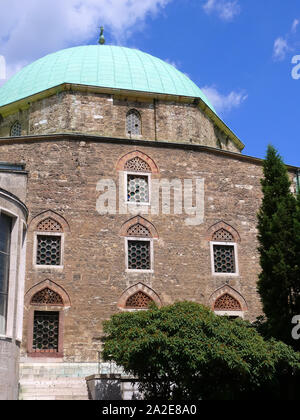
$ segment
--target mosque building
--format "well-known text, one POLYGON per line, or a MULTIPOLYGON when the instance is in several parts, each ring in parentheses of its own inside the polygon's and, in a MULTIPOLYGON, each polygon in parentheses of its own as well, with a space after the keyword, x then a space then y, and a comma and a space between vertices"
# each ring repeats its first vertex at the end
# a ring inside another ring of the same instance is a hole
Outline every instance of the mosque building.
MULTIPOLYGON (((244 144, 222 120, 201 90, 184 74, 166 62, 138 50, 104 44, 101 37, 101 44, 69 48, 46 56, 25 67, 0 88, 0 399, 88 399, 85 378, 97 373, 103 321, 120 311, 145 310, 152 301, 161 306, 184 300, 194 301, 208 306, 218 314, 239 317, 252 321, 263 312, 256 286, 260 270, 257 237, 257 214, 261 201, 262 160, 242 154, 244 144)), ((295 190, 300 168, 287 166, 295 190)))

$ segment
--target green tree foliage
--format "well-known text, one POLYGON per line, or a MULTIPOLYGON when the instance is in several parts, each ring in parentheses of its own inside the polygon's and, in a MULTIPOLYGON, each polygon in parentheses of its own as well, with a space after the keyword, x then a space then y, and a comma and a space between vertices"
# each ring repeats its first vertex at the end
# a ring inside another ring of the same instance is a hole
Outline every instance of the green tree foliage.
POLYGON ((103 323, 106 336, 103 355, 106 360, 113 360, 129 374, 138 379, 141 389, 147 399, 166 400, 233 399, 268 398, 279 398, 282 392, 280 375, 289 377, 300 369, 300 357, 288 346, 283 343, 274 341, 266 342, 248 322, 241 320, 233 320, 215 315, 211 310, 199 304, 191 302, 182 302, 161 308, 152 307, 147 311, 127 312, 114 315, 110 320, 103 323))
POLYGON ((299 349, 300 342, 292 339, 291 332, 292 328, 291 321, 294 315, 300 315, 300 272, 299 268, 300 256, 299 238, 300 234, 299 199, 298 204, 296 198, 291 191, 291 184, 286 167, 281 158, 273 147, 269 146, 264 164, 264 177, 261 182, 263 194, 263 201, 258 216, 259 244, 260 262, 262 270, 259 276, 258 291, 262 299, 263 309, 267 319, 264 329, 269 335, 290 344, 299 349))

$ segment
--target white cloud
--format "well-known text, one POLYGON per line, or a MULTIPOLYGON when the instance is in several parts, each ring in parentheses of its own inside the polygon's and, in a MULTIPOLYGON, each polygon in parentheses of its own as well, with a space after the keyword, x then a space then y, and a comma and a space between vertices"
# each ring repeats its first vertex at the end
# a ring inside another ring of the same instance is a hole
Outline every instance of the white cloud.
POLYGON ((288 51, 290 50, 287 40, 281 37, 280 37, 275 40, 273 50, 273 56, 275 60, 280 61, 284 60, 288 51))
POLYGON ((204 11, 209 14, 212 13, 216 13, 222 20, 229 21, 233 20, 240 12, 241 10, 238 0, 206 0, 205 4, 203 6, 204 11))
MULTIPOLYGON (((47 0, 26 0, 25 5, 20 8, 20 0, 13 0, 5 1, 1 0, 0 27, 0 55, 5 56, 8 67, 8 75, 19 67, 47 54, 69 46, 82 44, 94 37, 96 42, 100 32, 98 28, 102 25, 106 27, 113 42, 118 43, 125 42, 133 32, 142 28, 148 15, 154 16, 173 0, 47 0)), ((106 31, 106 39, 109 36, 106 31)))
POLYGON ((283 37, 281 36, 277 38, 274 42, 273 51, 273 59, 276 61, 283 61, 286 57, 286 56, 289 51, 293 51, 295 46, 295 35, 297 32, 298 27, 300 22, 298 19, 294 19, 294 20, 290 29, 288 33, 283 37))
POLYGON ((296 33, 299 23, 300 23, 298 19, 295 19, 293 22, 291 30, 292 33, 296 33))
POLYGON ((202 91, 215 108, 218 113, 226 113, 230 112, 233 108, 237 108, 249 97, 246 93, 242 91, 239 92, 235 91, 231 91, 229 94, 225 95, 219 92, 215 86, 205 86, 201 88, 202 91))

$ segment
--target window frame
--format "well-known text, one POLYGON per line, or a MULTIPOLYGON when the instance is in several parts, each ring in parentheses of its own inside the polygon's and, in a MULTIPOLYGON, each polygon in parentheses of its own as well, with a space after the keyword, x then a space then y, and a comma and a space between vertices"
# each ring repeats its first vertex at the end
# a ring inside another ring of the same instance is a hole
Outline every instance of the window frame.
POLYGON ((33 267, 37 269, 44 270, 62 270, 64 267, 64 232, 51 232, 35 231, 34 234, 34 242, 33 247, 34 245, 33 260, 33 267), (60 247, 61 245, 60 254, 60 265, 43 265, 37 264, 37 257, 38 237, 40 236, 60 237, 61 238, 61 242, 60 247))
POLYGON ((238 255, 238 250, 237 243, 235 242, 225 242, 211 241, 210 244, 211 264, 211 272, 213 276, 237 277, 241 274, 239 274, 238 255), (221 273, 215 272, 214 248, 215 245, 228 246, 232 246, 234 249, 234 254, 235 272, 233 273, 221 273))
POLYGON ((10 247, 10 251, 8 279, 6 311, 4 333, 0 334, 0 338, 6 338, 13 339, 14 331, 15 314, 16 296, 16 292, 18 285, 18 258, 19 236, 19 226, 20 220, 19 216, 6 208, 0 207, 0 214, 4 214, 11 218, 11 226, 10 247))
POLYGON ((140 172, 128 171, 124 171, 124 196, 125 204, 129 205, 138 206, 150 206, 151 204, 151 198, 152 190, 151 186, 152 180, 151 173, 149 172, 140 172), (128 201, 128 176, 132 176, 130 175, 137 176, 148 177, 148 202, 136 202, 128 201))
POLYGON ((11 125, 10 130, 10 137, 21 137, 22 135, 22 123, 18 120, 17 120, 11 125), (20 129, 20 134, 14 135, 13 136, 12 131, 15 129, 13 128, 17 125, 17 123, 20 129))
POLYGON ((143 131, 142 120, 142 116, 140 112, 136 109, 134 108, 132 108, 128 110, 126 114, 126 121, 125 128, 126 136, 132 138, 137 138, 142 136, 143 131), (139 126, 140 130, 139 129, 139 134, 134 133, 134 134, 129 132, 128 129, 128 118, 129 118, 131 114, 136 114, 134 115, 138 116, 140 124, 139 126))
POLYGON ((154 243, 153 245, 154 240, 153 238, 133 237, 130 236, 125 238, 125 262, 126 272, 129 273, 154 273, 154 243), (150 242, 150 269, 146 270, 140 269, 131 269, 130 270, 129 265, 128 242, 131 241, 150 242))

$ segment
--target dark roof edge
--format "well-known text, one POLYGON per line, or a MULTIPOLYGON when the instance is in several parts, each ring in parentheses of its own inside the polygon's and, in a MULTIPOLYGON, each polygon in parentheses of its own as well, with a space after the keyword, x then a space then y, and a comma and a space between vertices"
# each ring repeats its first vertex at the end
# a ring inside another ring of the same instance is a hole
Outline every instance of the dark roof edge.
MULTIPOLYGON (((90 141, 108 143, 127 144, 132 145, 154 147, 189 150, 199 152, 197 151, 202 151, 243 161, 247 161, 259 165, 263 165, 264 159, 238 153, 192 143, 188 143, 164 141, 144 140, 108 137, 79 133, 57 133, 55 134, 31 135, 16 137, 0 137, 0 145, 2 144, 32 142, 36 142, 40 140, 59 141, 67 140, 82 141, 90 141)), ((286 167, 291 171, 299 171, 300 167, 286 164, 286 167)))

